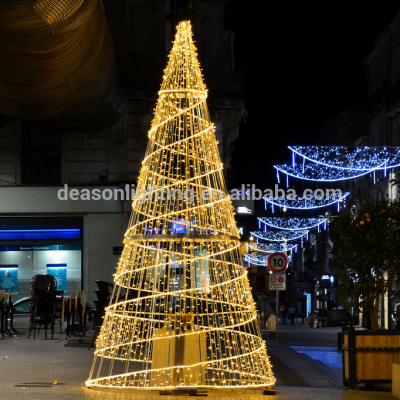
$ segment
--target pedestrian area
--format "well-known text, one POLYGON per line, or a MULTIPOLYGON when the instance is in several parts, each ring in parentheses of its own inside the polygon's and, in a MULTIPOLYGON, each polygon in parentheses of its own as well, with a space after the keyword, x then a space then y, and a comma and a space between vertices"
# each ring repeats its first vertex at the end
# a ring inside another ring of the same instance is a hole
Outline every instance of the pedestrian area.
MULTIPOLYGON (((67 342, 63 340, 56 343, 61 335, 56 333, 54 340, 45 340, 42 332, 37 335, 36 340, 27 339, 27 330, 20 329, 18 337, 7 337, 0 339, 0 400, 38 400, 51 399, 57 400, 94 399, 98 400, 157 399, 167 400, 176 399, 181 399, 188 396, 160 396, 158 391, 132 391, 98 390, 88 389, 83 385, 90 371, 94 348, 87 350, 87 346, 73 347, 64 347, 67 342)), ((392 399, 391 392, 375 391, 348 390, 336 385, 326 386, 316 386, 325 382, 317 374, 316 370, 310 367, 305 378, 299 381, 299 386, 293 386, 285 384, 285 379, 278 378, 275 396, 263 395, 261 390, 208 390, 208 397, 218 399, 321 399, 361 399, 369 400, 382 399, 392 399)), ((299 361, 294 357, 291 362, 291 354, 297 354, 294 350, 289 349, 285 346, 272 345, 272 341, 268 341, 271 345, 271 352, 275 353, 271 358, 273 366, 275 361, 277 371, 281 378, 285 372, 284 365, 293 365, 293 369, 300 368, 304 369, 304 366, 295 367, 299 361)), ((297 383, 295 379, 287 382, 297 383)), ((190 396, 192 398, 201 396, 190 396)))

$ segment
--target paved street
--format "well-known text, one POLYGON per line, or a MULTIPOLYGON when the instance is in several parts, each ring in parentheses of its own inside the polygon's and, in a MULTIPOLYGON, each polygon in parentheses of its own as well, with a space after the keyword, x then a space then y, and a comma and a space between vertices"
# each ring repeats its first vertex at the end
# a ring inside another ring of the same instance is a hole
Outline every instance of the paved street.
POLYGON ((309 328, 299 322, 293 327, 289 325, 284 326, 282 325, 279 326, 279 331, 288 332, 289 334, 289 339, 288 346, 305 346, 328 347, 337 347, 337 333, 341 331, 341 327, 339 326, 334 327, 318 328, 309 328))
MULTIPOLYGON (((88 375, 93 357, 93 348, 89 351, 84 347, 65 347, 65 340, 55 344, 56 340, 45 340, 42 331, 36 340, 27 340, 27 330, 22 328, 18 337, 0 339, 0 400, 14 400, 27 399, 31 400, 54 399, 60 400, 87 399, 115 399, 119 400, 132 399, 151 399, 155 398, 169 400, 183 396, 161 396, 155 391, 103 391, 84 388, 84 382, 88 375), (29 387, 28 384, 52 384, 56 379, 59 384, 48 387, 29 387)), ((336 382, 325 375, 318 366, 309 361, 291 347, 287 347, 273 341, 267 341, 268 347, 277 381, 275 396, 263 396, 261 390, 208 390, 208 396, 213 398, 260 399, 363 399, 367 400, 391 398, 391 392, 363 391, 359 390, 351 391, 343 388, 336 382)), ((309 343, 308 333, 313 337, 318 333, 319 339, 314 341, 318 346, 319 350, 305 346, 301 347, 309 354, 313 351, 323 354, 321 343, 325 343, 324 336, 328 339, 326 343, 330 344, 329 336, 335 335, 331 328, 308 332, 301 327, 289 328, 290 343, 309 343)), ((61 335, 55 334, 56 339, 61 335)))

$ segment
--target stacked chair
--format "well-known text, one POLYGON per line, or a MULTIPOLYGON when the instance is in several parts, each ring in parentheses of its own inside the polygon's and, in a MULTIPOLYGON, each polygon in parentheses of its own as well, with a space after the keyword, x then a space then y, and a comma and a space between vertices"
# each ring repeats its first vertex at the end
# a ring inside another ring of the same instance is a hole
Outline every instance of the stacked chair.
POLYGON ((95 307, 96 308, 92 310, 95 324, 95 331, 88 349, 90 349, 99 334, 102 323, 103 318, 105 314, 105 308, 109 305, 111 298, 111 292, 113 288, 113 284, 104 281, 96 280, 95 282, 97 285, 98 289, 95 290, 96 295, 97 299, 94 300, 95 307))
MULTIPOLYGON (((105 313, 105 309, 109 305, 111 300, 115 300, 116 296, 112 297, 112 293, 114 285, 108 282, 99 280, 94 280, 98 288, 95 291, 97 297, 94 301, 95 307, 92 311, 95 324, 95 331, 88 349, 90 349, 97 337, 100 331, 105 313)), ((120 293, 117 299, 131 299, 137 297, 137 292, 131 291, 130 292, 120 293)))
MULTIPOLYGON (((31 281, 30 311, 31 315, 30 322, 28 340, 33 330, 35 340, 36 330, 39 332, 42 327, 44 328, 46 340, 47 338, 47 329, 51 329, 51 336, 53 340, 55 322, 59 322, 60 332, 62 332, 63 322, 67 323, 66 329, 67 333, 67 337, 76 336, 76 332, 83 332, 84 337, 87 329, 87 317, 88 313, 85 290, 81 294, 77 290, 76 295, 66 299, 63 291, 57 291, 57 281, 52 275, 39 275, 34 276, 31 281)), ((0 313, 3 315, 2 301, 0 292, 0 313)), ((4 329, 16 330, 12 327, 12 317, 11 320, 10 328, 7 327, 7 321, 4 329)), ((10 311, 12 316, 12 311, 11 295, 9 294, 10 311)), ((1 332, 3 332, 4 323, 2 321, 1 332)))
POLYGON ((57 292, 57 281, 52 275, 44 275, 38 274, 33 277, 31 281, 30 312, 31 312, 28 340, 33 329, 35 338, 37 328, 38 333, 43 326, 45 333, 45 337, 47 340, 47 329, 51 328, 51 334, 52 340, 54 333, 54 325, 56 309, 57 294, 63 292, 57 292))
POLYGON ((88 314, 86 298, 86 292, 83 290, 81 294, 77 291, 74 297, 71 297, 68 299, 63 300, 62 306, 61 315, 62 320, 67 322, 67 338, 72 336, 76 336, 76 332, 82 332, 84 337, 87 329, 87 314, 88 314))

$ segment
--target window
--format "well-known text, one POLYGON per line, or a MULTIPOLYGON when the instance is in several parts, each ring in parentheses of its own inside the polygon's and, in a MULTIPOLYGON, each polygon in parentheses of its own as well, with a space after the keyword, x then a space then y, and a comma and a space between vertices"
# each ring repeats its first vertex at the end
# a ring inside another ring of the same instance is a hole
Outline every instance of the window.
POLYGON ((22 129, 21 136, 21 183, 31 185, 61 185, 61 142, 61 133, 45 132, 30 126, 26 126, 22 129))

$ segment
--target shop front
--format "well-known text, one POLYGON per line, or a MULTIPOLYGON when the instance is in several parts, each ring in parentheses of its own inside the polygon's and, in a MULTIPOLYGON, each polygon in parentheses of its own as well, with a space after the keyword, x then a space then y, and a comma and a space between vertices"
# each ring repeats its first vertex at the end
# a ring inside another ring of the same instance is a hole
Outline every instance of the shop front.
POLYGON ((32 217, 10 218, 0 218, 0 290, 11 291, 14 300, 30 295, 31 281, 32 277, 38 274, 48 274, 54 276, 57 282, 57 289, 63 291, 67 296, 82 290, 83 275, 82 262, 82 244, 83 232, 82 217, 32 217))

